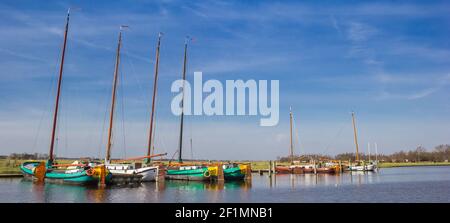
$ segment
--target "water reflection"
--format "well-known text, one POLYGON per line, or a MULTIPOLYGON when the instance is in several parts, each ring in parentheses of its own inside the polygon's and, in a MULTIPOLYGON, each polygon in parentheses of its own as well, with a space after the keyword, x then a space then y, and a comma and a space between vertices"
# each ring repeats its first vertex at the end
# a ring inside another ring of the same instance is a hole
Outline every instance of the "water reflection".
POLYGON ((87 201, 92 202, 98 203, 102 203, 107 201, 107 195, 105 187, 100 187, 97 189, 87 189, 86 192, 86 197, 87 201))
POLYGON ((45 183, 37 183, 21 179, 0 179, 0 202, 93 202, 97 203, 110 202, 323 202, 348 201, 353 202, 358 201, 379 202, 423 201, 427 202, 440 201, 450 202, 450 167, 437 167, 433 168, 406 168, 384 169, 379 172, 351 172, 333 175, 325 174, 303 174, 293 175, 289 174, 261 175, 255 174, 250 181, 223 182, 169 181, 154 182, 123 186, 89 187, 45 183))
POLYGON ((304 187, 329 186, 336 186, 352 184, 356 185, 369 184, 375 183, 379 182, 379 174, 376 172, 347 172, 349 173, 335 174, 274 174, 267 177, 267 184, 269 188, 283 188, 288 187, 293 190, 304 187))

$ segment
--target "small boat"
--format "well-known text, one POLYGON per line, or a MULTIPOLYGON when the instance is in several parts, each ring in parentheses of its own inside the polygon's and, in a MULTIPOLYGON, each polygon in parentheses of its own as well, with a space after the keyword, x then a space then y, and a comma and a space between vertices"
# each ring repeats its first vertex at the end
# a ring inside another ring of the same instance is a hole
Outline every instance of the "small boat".
POLYGON ((61 86, 63 74, 64 63, 69 25, 70 11, 70 7, 67 13, 61 59, 59 71, 58 82, 55 106, 53 117, 53 121, 49 153, 49 157, 46 162, 38 161, 31 161, 25 162, 20 165, 20 169, 25 178, 46 182, 74 184, 105 184, 110 180, 111 176, 104 166, 84 163, 80 163, 76 162, 72 164, 57 164, 54 158, 54 154, 53 154, 55 143, 60 98, 61 86))
POLYGON ((224 179, 225 181, 236 180, 244 180, 247 175, 252 173, 249 170, 248 172, 249 165, 245 164, 229 163, 231 164, 223 164, 223 169, 224 179))
POLYGON ((352 117, 352 121, 354 133, 354 138, 356 150, 356 163, 348 166, 348 170, 353 171, 373 171, 376 169, 376 165, 375 164, 369 162, 367 165, 364 161, 360 161, 359 158, 359 149, 357 137, 357 133, 355 120, 355 116, 354 112, 351 113, 352 117))
POLYGON ((290 165, 277 165, 275 168, 275 173, 284 174, 301 174, 305 173, 305 167, 300 165, 294 165, 294 159, 293 148, 294 150, 293 141, 293 132, 292 134, 293 126, 293 114, 291 108, 290 109, 290 151, 289 149, 290 155, 290 165))
POLYGON ((350 171, 375 171, 377 167, 375 163, 373 163, 369 162, 368 164, 362 163, 358 163, 354 165, 351 165, 348 167, 350 171))

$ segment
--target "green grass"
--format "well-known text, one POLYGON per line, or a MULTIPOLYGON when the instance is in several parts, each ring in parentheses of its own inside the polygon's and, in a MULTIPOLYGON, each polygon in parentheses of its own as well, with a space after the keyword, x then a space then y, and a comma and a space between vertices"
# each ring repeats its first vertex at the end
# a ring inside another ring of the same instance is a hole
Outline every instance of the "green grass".
POLYGON ((19 174, 21 173, 19 167, 21 163, 21 161, 17 161, 6 159, 0 159, 0 174, 19 174))
MULTIPOLYGON (((21 164, 28 160, 18 160, 4 159, 0 159, 0 174, 21 174, 20 167, 21 164)), ((75 160, 58 160, 58 163, 62 164, 66 164, 71 163, 75 160)))

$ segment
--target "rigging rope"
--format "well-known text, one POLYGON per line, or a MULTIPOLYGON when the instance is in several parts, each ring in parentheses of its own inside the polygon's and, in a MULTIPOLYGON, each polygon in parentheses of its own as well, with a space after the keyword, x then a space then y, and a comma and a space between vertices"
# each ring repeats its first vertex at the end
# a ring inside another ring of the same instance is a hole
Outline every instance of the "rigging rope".
POLYGON ((328 152, 328 150, 329 150, 332 143, 340 136, 344 129, 347 125, 346 123, 343 123, 337 134, 332 138, 331 139, 330 141, 325 148, 324 153, 328 152))
MULTIPOLYGON (((32 149, 32 153, 34 153, 39 150, 36 149, 38 142, 44 117, 48 115, 49 117, 51 114, 51 107, 50 107, 52 93, 54 92, 56 88, 56 84, 55 84, 57 80, 55 75, 51 75, 50 84, 47 88, 47 93, 46 98, 47 98, 46 102, 48 103, 44 104, 45 109, 42 110, 42 112, 38 125, 37 132, 35 135, 35 137, 32 149)), ((59 64, 62 51, 59 49, 57 51, 58 56, 56 58, 54 68, 54 72, 51 72, 55 74, 58 72, 58 64, 59 64)), ((63 42, 60 42, 61 46, 60 48, 62 48, 63 42)))
MULTIPOLYGON (((122 128, 123 146, 124 156, 126 159, 127 155, 126 150, 127 152, 126 145, 125 127, 125 120, 124 103, 124 87, 123 89, 124 84, 122 84, 123 80, 123 75, 119 75, 120 77, 119 84, 118 82, 119 87, 119 91, 121 96, 121 106, 122 128)), ((123 73, 121 68, 119 74, 123 73)))

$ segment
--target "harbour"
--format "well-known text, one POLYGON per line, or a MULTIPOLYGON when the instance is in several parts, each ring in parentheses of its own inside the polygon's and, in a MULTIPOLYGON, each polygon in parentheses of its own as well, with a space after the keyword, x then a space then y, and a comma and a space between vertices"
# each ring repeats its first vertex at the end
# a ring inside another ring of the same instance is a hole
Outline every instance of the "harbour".
POLYGON ((148 202, 155 203, 167 203, 240 202, 261 203, 265 202, 278 203, 282 202, 291 203, 307 202, 332 203, 339 202, 346 203, 351 202, 388 203, 392 202, 396 203, 429 202, 433 203, 450 202, 450 167, 446 166, 438 167, 399 167, 382 169, 378 172, 350 172, 337 175, 321 174, 308 174, 304 175, 294 174, 278 174, 273 176, 253 174, 251 181, 214 183, 214 182, 180 181, 147 182, 134 185, 122 186, 112 186, 104 188, 93 186, 87 187, 59 184, 40 184, 18 178, 0 178, 0 202, 12 203, 51 202, 112 203, 117 202, 144 203, 148 202))
MULTIPOLYGON (((59 2, 7 1, 0 6, 3 17, 0 24, 6 33, 0 36, 0 100, 0 203, 181 203, 173 214, 179 220, 189 219, 205 221, 217 218, 217 210, 209 207, 209 203, 228 203, 222 209, 225 221, 233 218, 260 219, 271 223, 272 213, 281 217, 280 210, 296 215, 295 207, 272 209, 271 203, 450 203, 450 123, 448 101, 450 78, 448 32, 449 4, 439 2, 423 3, 416 0, 403 5, 388 0, 378 4, 338 2, 259 2, 224 1, 186 2, 182 1, 122 2, 80 2, 75 5, 65 0, 59 2), (260 203, 259 207, 232 207, 231 203, 260 203), (208 203, 197 209, 186 203, 208 203)), ((149 220, 154 214, 132 210, 149 220)))

